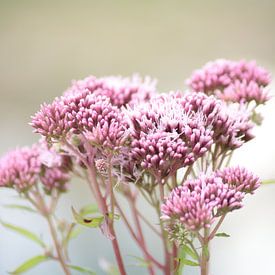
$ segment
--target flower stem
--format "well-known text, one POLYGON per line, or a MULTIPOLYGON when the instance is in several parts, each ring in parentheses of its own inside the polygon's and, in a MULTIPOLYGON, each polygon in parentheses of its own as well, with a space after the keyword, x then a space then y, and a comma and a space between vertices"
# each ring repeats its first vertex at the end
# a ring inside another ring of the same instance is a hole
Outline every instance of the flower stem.
POLYGON ((201 240, 202 249, 200 263, 201 275, 208 275, 209 273, 209 258, 210 258, 208 246, 209 246, 209 230, 207 229, 204 230, 204 235, 202 241, 201 240))
MULTIPOLYGON (((30 195, 26 195, 26 197, 34 206, 37 210, 46 220, 48 224, 50 232, 54 245, 57 256, 55 259, 59 262, 63 270, 65 275, 70 275, 71 273, 69 269, 66 264, 65 256, 63 253, 62 245, 59 243, 55 226, 52 220, 52 212, 50 211, 55 210, 51 207, 47 207, 45 202, 43 198, 38 189, 37 187, 36 190, 33 190, 33 195, 35 199, 33 199, 30 195)), ((55 202, 55 206, 56 204, 58 202, 55 202)))
POLYGON ((65 258, 63 254, 62 248, 58 240, 57 235, 54 224, 53 225, 52 217, 48 214, 46 215, 44 215, 47 221, 51 234, 54 244, 57 255, 57 259, 60 263, 61 266, 63 270, 66 275, 70 275, 71 273, 69 270, 69 269, 66 264, 65 258))
MULTIPOLYGON (((94 194, 97 202, 101 211, 104 216, 108 213, 108 209, 105 201, 102 195, 98 184, 96 178, 96 174, 94 168, 95 167, 89 166, 86 168, 88 169, 89 179, 89 184, 92 190, 94 190, 94 194)), ((115 255, 119 270, 121 275, 126 275, 126 273, 125 269, 120 250, 117 240, 116 234, 112 222, 107 221, 107 225, 111 234, 113 237, 112 241, 111 239, 113 250, 115 254, 115 255)))
MULTIPOLYGON (((130 204, 132 212, 136 226, 138 234, 141 244, 145 251, 146 249, 147 251, 145 239, 144 238, 142 229, 139 218, 136 206, 136 198, 133 196, 131 196, 128 200, 130 204)), ((149 274, 154 275, 155 273, 152 266, 150 259, 148 257, 147 252, 146 254, 143 250, 144 257, 148 263, 148 270, 149 274)))

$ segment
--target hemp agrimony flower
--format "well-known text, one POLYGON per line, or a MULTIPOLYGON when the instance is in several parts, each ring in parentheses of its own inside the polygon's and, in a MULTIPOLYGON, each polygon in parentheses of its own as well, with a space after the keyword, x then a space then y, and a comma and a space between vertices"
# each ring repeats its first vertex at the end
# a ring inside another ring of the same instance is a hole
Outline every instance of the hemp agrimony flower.
POLYGON ((261 122, 257 107, 270 99, 267 90, 270 79, 269 73, 254 62, 219 60, 206 64, 202 69, 195 71, 187 81, 190 91, 179 91, 157 94, 156 81, 148 77, 142 78, 136 75, 129 77, 112 76, 99 78, 91 76, 75 81, 61 96, 56 98, 49 104, 43 104, 30 123, 36 133, 43 137, 43 141, 31 147, 17 149, 9 153, 0 160, 0 186, 13 188, 26 198, 47 221, 51 232, 55 249, 45 252, 45 259, 51 258, 59 262, 65 274, 71 274, 70 269, 85 270, 69 264, 67 245, 76 224, 90 228, 98 228, 109 241, 112 246, 120 275, 127 275, 128 269, 125 265, 125 259, 117 238, 116 225, 121 219, 142 253, 142 263, 147 269, 149 274, 181 275, 184 265, 200 266, 201 275, 209 275, 209 261, 210 257, 209 244, 215 236, 229 236, 218 232, 223 221, 228 214, 242 207, 246 194, 253 194, 260 185, 260 178, 241 166, 230 167, 229 164, 234 151, 254 138, 253 127, 261 122), (71 223, 61 223, 55 220, 55 209, 59 196, 67 189, 72 173, 86 181, 92 193, 95 204, 86 206, 78 211, 73 207, 72 212, 74 219, 71 223), (155 251, 148 246, 144 233, 144 225, 159 238, 162 244, 163 259, 157 259, 155 251), (147 209, 141 208, 140 197, 143 206, 151 207, 156 215, 157 221, 146 218, 147 209), (58 224, 61 229, 59 237, 56 226, 58 224))

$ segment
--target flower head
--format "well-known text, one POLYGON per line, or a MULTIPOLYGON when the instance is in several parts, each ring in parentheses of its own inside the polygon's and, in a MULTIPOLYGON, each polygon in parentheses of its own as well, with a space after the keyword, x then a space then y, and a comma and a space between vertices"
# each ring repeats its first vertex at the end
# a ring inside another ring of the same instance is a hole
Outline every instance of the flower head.
POLYGON ((167 95, 163 95, 153 98, 149 102, 138 105, 129 110, 130 124, 130 128, 132 139, 131 148, 129 153, 132 161, 140 165, 142 169, 149 170, 158 178, 167 176, 176 169, 185 166, 190 165, 198 158, 208 151, 213 142, 213 132, 207 127, 203 116, 201 112, 187 112, 181 102, 182 99, 178 93, 171 93, 167 95))
POLYGON ((246 142, 254 138, 252 131, 254 125, 251 121, 249 112, 241 106, 230 105, 222 104, 220 110, 220 111, 213 121, 212 123, 213 127, 215 143, 221 146, 225 150, 233 150, 240 147, 246 142))
POLYGON ((47 137, 47 139, 54 140, 70 139, 72 135, 81 135, 82 139, 84 138, 93 146, 100 148, 115 150, 124 142, 127 137, 127 124, 122 111, 118 107, 111 104, 109 97, 95 93, 90 93, 87 89, 83 91, 76 90, 74 93, 69 93, 64 96, 55 99, 52 104, 47 105, 43 105, 41 110, 33 117, 31 125, 35 128, 35 131, 47 137))
POLYGON ((270 82, 270 75, 264 68, 257 66, 256 62, 237 61, 233 61, 220 59, 206 64, 203 68, 194 72, 190 79, 186 80, 189 87, 196 92, 203 92, 207 94, 214 94, 220 98, 227 101, 243 103, 249 102, 253 100, 258 104, 261 104, 267 101, 269 97, 267 93, 264 89, 270 82))
POLYGON ((228 167, 221 170, 215 171, 215 175, 221 178, 226 183, 239 191, 246 193, 251 193, 252 195, 255 191, 260 185, 260 181, 259 177, 250 171, 243 167, 237 166, 235 167, 228 167))
POLYGON ((54 189, 61 191, 66 191, 66 185, 70 178, 71 165, 67 156, 59 156, 51 149, 47 149, 46 143, 42 142, 29 147, 18 148, 10 152, 0 159, 0 186, 9 187, 13 188, 20 192, 24 192, 40 182, 42 183, 48 194, 54 189))
POLYGON ((65 135, 70 129, 70 128, 67 122, 67 106, 65 106, 63 101, 57 98, 50 104, 43 104, 40 109, 32 118, 30 125, 34 128, 34 132, 38 133, 48 138, 59 139, 65 135))
POLYGON ((108 97, 113 105, 120 107, 129 104, 131 105, 140 102, 147 100, 152 97, 155 93, 156 89, 156 80, 153 80, 149 77, 145 77, 143 80, 139 75, 134 75, 131 77, 111 76, 99 78, 93 77, 95 76, 90 76, 82 80, 74 81, 72 85, 65 93, 65 95, 79 93, 87 93, 99 95, 108 97))
POLYGON ((201 175, 198 179, 188 180, 183 185, 178 187, 173 190, 161 208, 162 214, 162 218, 167 220, 174 219, 179 219, 188 230, 195 231, 204 228, 209 228, 214 221, 216 217, 222 213, 241 208, 242 206, 241 202, 245 194, 229 187, 229 185, 224 183, 222 179, 213 175, 209 176, 201 175))
POLYGON ((31 147, 18 148, 12 151, 8 152, 5 156, 1 158, 0 163, 0 186, 13 187, 18 190, 22 191, 26 190, 38 182, 41 164, 39 157, 39 152, 38 147, 35 145, 31 147))

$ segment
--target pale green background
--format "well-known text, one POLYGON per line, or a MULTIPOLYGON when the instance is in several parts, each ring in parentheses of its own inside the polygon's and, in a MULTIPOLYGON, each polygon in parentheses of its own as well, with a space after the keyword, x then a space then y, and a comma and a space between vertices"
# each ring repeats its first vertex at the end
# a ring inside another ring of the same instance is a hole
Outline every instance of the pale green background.
MULTIPOLYGON (((31 116, 39 107, 40 103, 50 100, 59 95, 69 86, 71 79, 77 79, 92 74, 99 76, 113 74, 127 75, 137 72, 158 78, 161 92, 179 88, 184 89, 184 81, 193 70, 203 65, 206 61, 222 57, 234 59, 255 59, 262 65, 275 73, 275 35, 275 0, 233 1, 155 1, 151 0, 127 1, 68 1, 0 0, 0 113, 1 137, 0 154, 18 145, 30 144, 38 139, 28 125, 31 116)), ((231 235, 231 239, 220 239, 214 242, 211 248, 212 252, 211 275, 275 275, 275 186, 264 186, 252 197, 247 200, 245 208, 228 217, 222 229, 231 235)), ((273 99, 265 109, 266 119, 262 128, 257 130, 257 138, 243 147, 235 157, 234 161, 251 168, 263 178, 275 178, 274 164, 275 160, 274 133, 275 104, 273 99)), ((98 259, 104 257, 113 262, 113 258, 109 243, 94 229, 72 242, 71 249, 72 262, 91 267, 100 274, 104 274, 99 267, 98 259)), ((22 238, 7 231, 0 227, 0 274, 6 274, 26 259, 40 252, 39 248, 22 238)), ((89 194, 84 183, 74 182, 72 186, 73 191, 64 197, 60 207, 60 214, 71 220, 70 206, 80 207, 89 202, 89 194)), ((37 233, 45 231, 46 224, 34 217, 14 211, 8 211, 0 208, 0 218, 16 224, 23 224, 37 233)), ((134 243, 130 241, 123 228, 119 225, 123 253, 129 264, 135 261, 126 255, 140 255, 134 243)), ((32 275, 63 274, 55 263, 46 263, 28 273, 32 275)), ((0 191, 0 204, 11 201, 12 192, 0 191)), ((159 256, 159 243, 148 233, 151 249, 159 256)), ((129 267, 129 274, 146 274, 146 270, 139 267, 129 267)), ((198 269, 189 268, 185 275, 198 274, 198 269)), ((143 211, 150 216, 148 209, 141 205, 143 211)))

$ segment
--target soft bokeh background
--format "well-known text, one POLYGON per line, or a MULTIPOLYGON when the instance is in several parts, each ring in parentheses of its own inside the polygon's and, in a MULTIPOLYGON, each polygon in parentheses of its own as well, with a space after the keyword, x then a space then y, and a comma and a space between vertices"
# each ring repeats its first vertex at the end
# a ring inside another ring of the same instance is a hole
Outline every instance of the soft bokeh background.
MULTIPOLYGON (((99 76, 114 74, 128 75, 137 72, 143 75, 151 75, 159 79, 159 90, 164 91, 172 89, 184 88, 184 81, 193 70, 201 66, 206 62, 220 57, 234 59, 254 59, 275 74, 275 35, 275 0, 190 1, 156 0, 123 1, 89 0, 70 1, 0 0, 0 125, 1 137, 0 154, 16 146, 30 144, 38 139, 28 125, 30 117, 43 101, 50 101, 69 86, 71 79, 79 79, 91 74, 99 76)), ((212 243, 211 275, 275 275, 275 185, 262 187, 254 196, 247 199, 245 207, 227 218, 222 229, 231 235, 230 239, 220 238, 212 243)), ((264 179, 275 178, 274 161, 275 163, 274 128, 275 105, 273 98, 263 110, 266 118, 261 128, 257 129, 257 138, 243 147, 234 157, 234 162, 242 164, 252 169, 264 179)), ((114 260, 109 243, 95 230, 88 230, 70 245, 72 263, 94 268, 100 274, 104 274, 98 263, 98 259, 114 260)), ((0 274, 6 274, 26 259, 41 252, 36 245, 0 227, 0 274)), ((61 215, 72 220, 70 206, 81 207, 91 200, 84 183, 75 181, 72 185, 72 191, 64 197, 59 210, 61 215)), ((46 231, 46 224, 34 216, 16 211, 0 208, 0 218, 18 225, 23 225, 38 233, 46 231)), ((138 250, 123 228, 119 223, 120 239, 124 256, 130 264, 135 262, 129 255, 139 255, 138 250)), ((43 274, 63 274, 55 263, 45 263, 29 272, 30 275, 43 274)), ((3 189, 0 193, 0 203, 12 202, 14 194, 3 189)), ((151 249, 159 256, 159 243, 147 232, 151 249)), ((145 268, 129 266, 129 274, 146 274, 145 268)), ((198 275, 198 269, 188 268, 186 275, 198 275)), ((150 216, 146 207, 141 205, 144 212, 150 216)))

